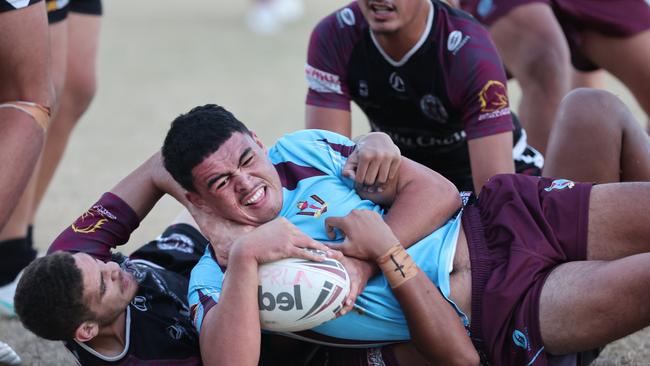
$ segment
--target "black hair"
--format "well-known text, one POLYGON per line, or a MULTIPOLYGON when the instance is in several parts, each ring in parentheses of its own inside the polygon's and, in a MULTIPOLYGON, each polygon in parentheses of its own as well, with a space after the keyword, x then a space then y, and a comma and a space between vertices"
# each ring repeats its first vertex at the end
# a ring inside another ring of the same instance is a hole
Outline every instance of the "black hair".
POLYGON ((186 190, 196 192, 191 173, 193 168, 200 164, 204 159, 214 152, 236 132, 250 134, 248 128, 231 113, 222 107, 214 104, 195 107, 187 113, 179 116, 173 121, 165 139, 162 149, 163 162, 166 169, 177 182, 186 190))
POLYGON ((77 266, 71 254, 66 252, 57 252, 57 253, 36 259, 25 268, 17 286, 14 302, 15 311, 25 327, 40 337, 51 340, 64 340, 73 338, 76 330, 83 322, 94 318, 94 313, 83 303, 83 282, 81 270, 77 266))

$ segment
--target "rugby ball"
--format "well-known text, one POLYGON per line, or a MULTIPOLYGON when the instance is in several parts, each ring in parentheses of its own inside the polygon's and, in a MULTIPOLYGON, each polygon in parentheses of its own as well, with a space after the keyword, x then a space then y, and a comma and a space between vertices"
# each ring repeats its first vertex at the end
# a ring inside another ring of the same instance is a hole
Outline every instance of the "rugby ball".
POLYGON ((261 328, 266 330, 280 332, 293 332, 312 328, 334 318, 336 314, 342 307, 343 303, 349 292, 350 280, 347 272, 339 261, 328 258, 321 262, 295 258, 288 258, 261 265, 258 270, 259 283, 258 288, 258 300, 261 328))

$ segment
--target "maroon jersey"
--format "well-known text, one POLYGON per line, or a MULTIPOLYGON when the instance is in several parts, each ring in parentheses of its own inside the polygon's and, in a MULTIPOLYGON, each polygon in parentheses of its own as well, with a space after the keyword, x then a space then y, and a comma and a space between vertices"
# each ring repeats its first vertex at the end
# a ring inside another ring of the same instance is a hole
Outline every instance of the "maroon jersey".
POLYGON ((172 225, 158 238, 142 247, 129 257, 111 252, 111 248, 126 243, 132 231, 139 226, 139 218, 129 205, 113 194, 107 192, 103 197, 56 238, 47 254, 60 250, 71 252, 83 252, 103 261, 115 261, 126 271, 130 272, 138 283, 138 291, 126 310, 126 346, 120 355, 111 357, 100 354, 83 343, 71 339, 63 342, 82 365, 161 365, 192 366, 201 364, 198 334, 189 320, 189 309, 186 298, 189 272, 203 253, 208 242, 197 230, 186 224, 172 225))
POLYGON ((350 110, 350 100, 354 100, 368 117, 372 130, 387 132, 405 155, 439 172, 456 184, 460 189, 471 190, 472 182, 467 140, 514 130, 508 101, 505 75, 501 61, 486 30, 469 15, 436 0, 432 0, 425 32, 413 48, 400 60, 394 60, 386 54, 374 37, 357 4, 353 2, 323 19, 314 30, 310 40, 306 72, 309 88, 306 103, 313 106, 350 110))

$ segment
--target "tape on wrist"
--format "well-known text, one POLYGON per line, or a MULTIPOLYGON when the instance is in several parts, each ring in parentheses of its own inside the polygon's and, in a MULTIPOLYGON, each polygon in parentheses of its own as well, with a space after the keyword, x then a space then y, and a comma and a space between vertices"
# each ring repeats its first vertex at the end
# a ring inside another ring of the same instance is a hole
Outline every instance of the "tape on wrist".
POLYGON ((396 288, 417 275, 418 271, 418 268, 411 257, 402 246, 400 243, 392 247, 384 254, 377 259, 377 263, 380 268, 387 279, 392 289, 396 288))

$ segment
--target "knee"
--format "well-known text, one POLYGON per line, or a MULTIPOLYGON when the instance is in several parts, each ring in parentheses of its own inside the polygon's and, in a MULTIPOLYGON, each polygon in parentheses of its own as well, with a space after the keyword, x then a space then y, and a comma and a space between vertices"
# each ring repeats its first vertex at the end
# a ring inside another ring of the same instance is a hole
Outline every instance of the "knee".
POLYGON ((519 67, 521 75, 516 78, 523 84, 522 87, 532 84, 536 85, 541 88, 548 91, 558 90, 563 94, 569 86, 570 70, 570 63, 568 55, 568 50, 564 50, 562 46, 554 47, 541 46, 537 47, 524 58, 520 60, 521 66, 519 67))
POLYGON ((73 74, 66 79, 66 83, 64 89, 64 98, 69 99, 69 102, 77 108, 81 110, 81 112, 85 111, 91 102, 95 95, 97 87, 96 78, 94 73, 80 74, 73 74))
POLYGON ((610 133, 623 130, 630 127, 629 125, 634 120, 629 110, 621 100, 613 94, 604 90, 585 88, 578 88, 568 93, 561 102, 558 114, 557 124, 562 125, 564 130, 577 130, 594 132, 600 130, 605 130, 610 133))

